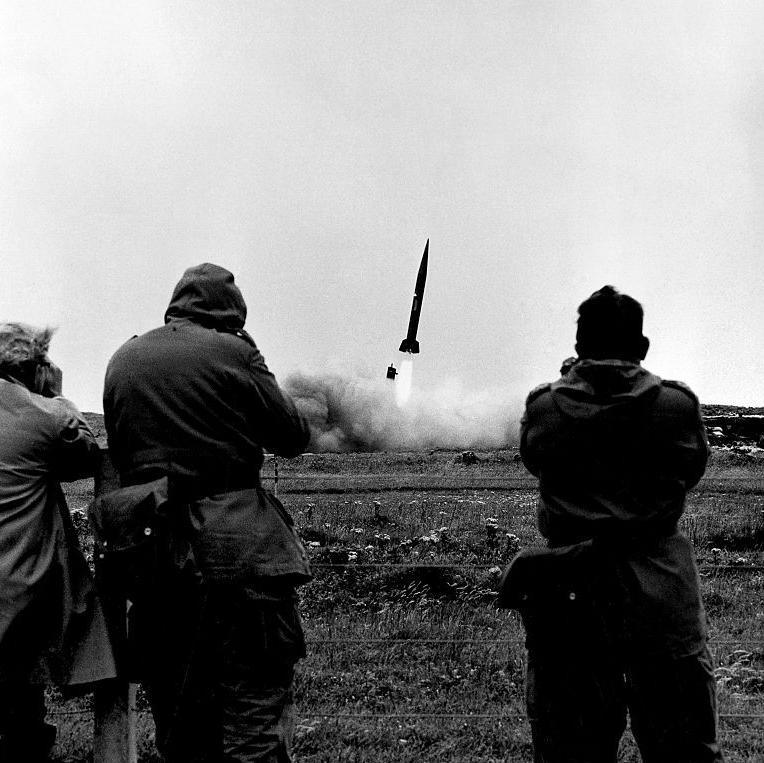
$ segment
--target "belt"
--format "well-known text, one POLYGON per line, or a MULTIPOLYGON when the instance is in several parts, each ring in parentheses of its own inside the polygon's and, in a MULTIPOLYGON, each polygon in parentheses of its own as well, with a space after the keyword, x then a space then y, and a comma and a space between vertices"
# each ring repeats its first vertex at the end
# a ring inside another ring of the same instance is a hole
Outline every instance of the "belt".
POLYGON ((165 476, 170 477, 170 490, 176 497, 188 499, 251 488, 260 488, 259 464, 254 465, 245 463, 224 453, 222 458, 202 458, 187 451, 140 451, 131 458, 132 466, 120 474, 122 486, 140 484, 165 476))

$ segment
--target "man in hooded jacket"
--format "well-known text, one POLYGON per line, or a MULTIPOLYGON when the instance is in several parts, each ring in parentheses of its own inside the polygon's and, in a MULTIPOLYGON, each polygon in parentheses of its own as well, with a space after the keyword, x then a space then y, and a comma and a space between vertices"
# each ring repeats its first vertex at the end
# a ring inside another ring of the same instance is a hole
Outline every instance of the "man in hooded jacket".
POLYGON ((174 289, 163 326, 126 342, 115 354, 107 367, 104 395, 104 414, 110 452, 123 486, 139 486, 169 477, 169 502, 176 542, 181 535, 191 544, 172 575, 159 576, 132 604, 129 639, 138 646, 137 671, 146 686, 157 727, 157 745, 167 761, 289 761, 293 720, 292 686, 295 662, 306 653, 294 588, 310 578, 307 558, 283 506, 260 486, 259 474, 264 450, 290 458, 305 450, 309 440, 308 427, 291 400, 280 389, 251 338, 243 331, 247 308, 231 272, 209 263, 188 269, 174 289))
POLYGON ((633 299, 606 285, 580 305, 576 348, 579 360, 567 366, 559 380, 539 387, 529 394, 521 429, 521 456, 526 467, 539 478, 538 524, 551 550, 518 557, 507 575, 527 591, 519 608, 526 628, 528 649, 527 702, 537 763, 615 763, 628 708, 632 730, 645 763, 698 763, 722 760, 716 737, 715 685, 706 642, 706 625, 693 549, 676 525, 684 509, 686 491, 700 481, 709 453, 697 398, 684 383, 662 380, 639 365, 650 344, 642 334, 642 307, 633 299))

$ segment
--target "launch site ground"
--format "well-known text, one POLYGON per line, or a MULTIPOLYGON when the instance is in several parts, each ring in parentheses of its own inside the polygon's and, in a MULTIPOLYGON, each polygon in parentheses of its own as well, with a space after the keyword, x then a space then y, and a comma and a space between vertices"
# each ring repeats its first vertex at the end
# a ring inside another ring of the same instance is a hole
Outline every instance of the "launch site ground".
MULTIPOLYGON (((309 655, 298 668, 296 758, 304 763, 323 761, 435 761, 447 763, 532 760, 528 726, 524 718, 524 636, 516 613, 497 610, 493 602, 498 575, 518 549, 541 542, 535 527, 536 482, 521 465, 516 449, 471 453, 460 452, 309 454, 290 461, 279 459, 278 494, 291 512, 311 556, 316 579, 300 590, 309 655)), ((696 547, 711 630, 719 699, 721 738, 728 763, 764 760, 764 451, 750 444, 735 443, 714 448, 705 478, 690 495, 682 526, 696 547)), ((92 744, 92 718, 87 699, 66 701, 51 693, 49 706, 60 732, 55 761, 86 760, 92 744)), ((156 761, 146 700, 140 694, 136 712, 140 761, 156 761)), ((92 481, 70 485, 67 495, 86 544, 89 536, 83 513, 92 495, 92 481)), ((622 745, 622 761, 640 760, 628 731, 622 745)), ((266 488, 273 488, 274 463, 268 459, 262 474, 266 488)))

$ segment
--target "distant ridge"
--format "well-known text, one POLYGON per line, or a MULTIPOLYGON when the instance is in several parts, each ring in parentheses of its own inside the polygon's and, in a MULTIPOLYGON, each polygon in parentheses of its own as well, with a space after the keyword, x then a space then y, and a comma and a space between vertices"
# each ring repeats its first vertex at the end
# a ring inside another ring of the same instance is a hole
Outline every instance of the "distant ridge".
MULTIPOLYGON (((759 417, 764 416, 764 407, 758 407, 711 404, 701 406, 704 418, 713 417, 724 417, 726 421, 713 423, 728 424, 734 428, 734 422, 728 421, 736 417, 759 417)), ((84 412, 84 416, 100 444, 106 446, 106 434, 103 422, 103 414, 91 412, 84 412)), ((762 423, 760 432, 758 426, 753 434, 756 437, 764 433, 764 421, 762 423)))
POLYGON ((701 407, 703 416, 759 416, 764 415, 764 407, 739 406, 729 405, 703 404, 701 407))

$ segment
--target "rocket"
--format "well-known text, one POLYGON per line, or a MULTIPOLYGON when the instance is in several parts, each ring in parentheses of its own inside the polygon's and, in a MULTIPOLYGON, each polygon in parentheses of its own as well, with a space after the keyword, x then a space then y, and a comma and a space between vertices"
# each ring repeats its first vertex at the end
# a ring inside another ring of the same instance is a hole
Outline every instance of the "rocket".
POLYGON ((411 354, 419 354, 419 343, 416 338, 418 327, 427 274, 429 240, 428 238, 426 244, 417 275, 407 334, 401 343, 399 351, 411 354))

